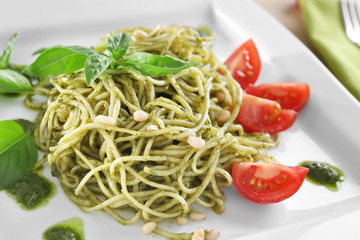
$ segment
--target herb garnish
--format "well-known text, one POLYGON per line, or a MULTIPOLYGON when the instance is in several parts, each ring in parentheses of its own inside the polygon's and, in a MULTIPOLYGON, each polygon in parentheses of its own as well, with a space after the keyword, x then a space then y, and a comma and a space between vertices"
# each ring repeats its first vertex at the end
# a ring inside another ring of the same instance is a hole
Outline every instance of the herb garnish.
POLYGON ((0 69, 0 93, 30 93, 34 92, 32 86, 27 78, 21 74, 13 70, 9 69, 0 69))
POLYGON ((92 54, 98 53, 96 51, 90 48, 83 47, 77 46, 69 46, 65 47, 61 46, 58 46, 44 50, 33 63, 25 68, 22 73, 32 76, 39 76, 54 75, 73 72, 82 69, 88 57, 92 54))
POLYGON ((180 61, 168 56, 153 55, 153 54, 142 52, 138 52, 130 55, 123 61, 119 63, 119 66, 128 67, 132 68, 140 72, 144 75, 154 77, 164 76, 169 74, 174 73, 192 66, 196 65, 196 63, 184 62, 180 61))
POLYGON ((32 169, 37 160, 38 156, 37 149, 30 135, 31 132, 25 132, 21 126, 14 121, 10 120, 4 120, 0 122, 0 190, 2 190, 23 176, 32 169))
POLYGON ((113 61, 114 60, 110 57, 99 53, 94 53, 96 54, 93 54, 88 57, 84 67, 86 82, 88 86, 99 76, 104 72, 113 61))
POLYGON ((24 76, 18 72, 9 68, 9 64, 10 60, 14 47, 14 43, 18 35, 14 34, 8 41, 2 54, 0 57, 0 93, 32 93, 33 89, 28 79, 24 76))
POLYGON ((106 48, 110 53, 111 57, 118 60, 119 59, 120 59, 124 56, 128 49, 130 45, 130 37, 128 34, 124 33, 117 33, 119 34, 115 34, 108 39, 108 44, 106 47, 106 48))
POLYGON ((107 48, 109 56, 104 53, 100 53, 90 48, 75 46, 67 46, 69 47, 58 46, 37 51, 40 55, 35 61, 23 70, 23 73, 32 76, 40 76, 61 74, 73 72, 79 70, 84 69, 86 81, 88 86, 108 68, 114 69, 123 67, 130 68, 138 71, 144 75, 154 77, 164 76, 169 74, 174 73, 192 66, 198 65, 198 63, 186 62, 181 61, 168 56, 163 56, 142 52, 137 52, 124 57, 130 45, 130 36, 125 33, 116 33, 109 38, 107 48))

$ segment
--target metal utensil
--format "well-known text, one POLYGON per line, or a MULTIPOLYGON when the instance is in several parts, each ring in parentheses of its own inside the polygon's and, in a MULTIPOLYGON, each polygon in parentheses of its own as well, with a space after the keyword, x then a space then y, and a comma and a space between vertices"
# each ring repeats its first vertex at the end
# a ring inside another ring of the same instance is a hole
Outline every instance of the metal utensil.
POLYGON ((346 34, 350 41, 359 46, 360 46, 360 0, 340 0, 341 11, 344 25, 346 34))

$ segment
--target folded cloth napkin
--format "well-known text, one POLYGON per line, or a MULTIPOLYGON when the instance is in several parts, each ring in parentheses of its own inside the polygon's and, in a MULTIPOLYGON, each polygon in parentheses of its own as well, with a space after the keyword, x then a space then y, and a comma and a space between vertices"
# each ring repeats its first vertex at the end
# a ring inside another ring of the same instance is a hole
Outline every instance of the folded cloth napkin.
POLYGON ((329 69, 346 88, 360 101, 360 48, 354 44, 347 38, 343 25, 339 0, 301 0, 299 1, 303 19, 311 41, 321 59, 329 69))

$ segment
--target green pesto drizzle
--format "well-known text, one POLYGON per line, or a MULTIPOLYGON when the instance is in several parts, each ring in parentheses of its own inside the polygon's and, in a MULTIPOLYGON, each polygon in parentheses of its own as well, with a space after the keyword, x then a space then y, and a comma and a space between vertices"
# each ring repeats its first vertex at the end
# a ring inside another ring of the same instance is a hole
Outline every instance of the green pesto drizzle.
POLYGON ((23 209, 28 210, 32 210, 46 205, 49 201, 56 193, 56 185, 44 177, 37 173, 29 172, 21 178, 12 184, 6 189, 6 193, 18 203, 23 209))
POLYGON ((48 228, 43 234, 43 240, 84 240, 83 222, 80 218, 76 217, 74 217, 67 220, 58 223, 48 228))

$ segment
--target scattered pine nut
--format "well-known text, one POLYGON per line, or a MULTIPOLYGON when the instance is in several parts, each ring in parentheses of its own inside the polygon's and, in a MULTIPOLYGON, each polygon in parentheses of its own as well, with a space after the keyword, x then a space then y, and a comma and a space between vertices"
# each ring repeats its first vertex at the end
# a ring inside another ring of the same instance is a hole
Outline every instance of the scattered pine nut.
POLYGON ((189 219, 193 220, 194 221, 202 221, 206 219, 206 218, 205 214, 199 211, 192 211, 189 215, 189 219))
POLYGON ((189 144, 191 146, 195 148, 203 148, 205 146, 205 142, 202 138, 194 136, 188 136, 186 140, 189 144))
POLYGON ((148 37, 148 35, 145 31, 138 29, 136 29, 133 33, 133 35, 132 35, 135 39, 136 40, 140 40, 144 39, 148 37))
POLYGON ((205 234, 204 229, 201 227, 199 227, 193 234, 191 240, 204 240, 205 234))
POLYGON ((149 125, 146 130, 148 131, 152 131, 157 130, 160 128, 156 125, 149 125))
POLYGON ((138 110, 134 112, 133 115, 133 119, 138 122, 142 122, 146 121, 149 117, 149 115, 145 112, 141 110, 138 110))
POLYGON ((220 112, 219 113, 216 118, 217 122, 222 123, 226 122, 229 118, 231 114, 232 113, 228 110, 223 110, 220 112))
POLYGON ((156 228, 157 227, 157 223, 155 222, 148 222, 144 224, 142 228, 143 233, 147 235, 148 234, 152 233, 156 228))
POLYGON ((217 240, 219 237, 220 233, 218 229, 216 228, 211 229, 207 234, 206 233, 205 240, 217 240))
POLYGON ((99 115, 95 117, 95 121, 102 124, 110 125, 115 126, 116 124, 116 120, 114 118, 103 115, 99 115))
POLYGON ((185 225, 187 222, 186 218, 179 216, 176 218, 176 223, 181 226, 181 225, 185 225))
POLYGON ((215 97, 219 100, 217 101, 222 102, 225 98, 225 94, 221 91, 217 91, 215 95, 215 97))

